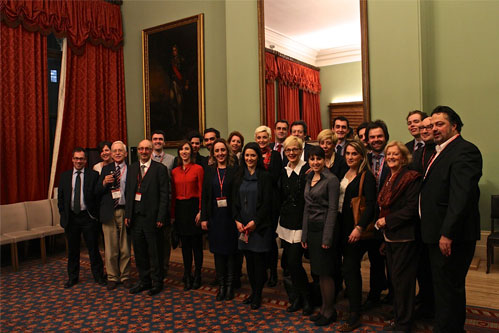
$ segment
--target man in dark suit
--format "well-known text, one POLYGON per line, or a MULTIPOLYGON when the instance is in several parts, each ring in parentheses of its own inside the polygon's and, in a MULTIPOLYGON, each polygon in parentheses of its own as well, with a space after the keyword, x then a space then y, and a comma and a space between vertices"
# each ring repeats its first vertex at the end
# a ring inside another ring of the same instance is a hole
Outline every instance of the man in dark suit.
POLYGON ((414 139, 410 141, 405 144, 411 154, 424 147, 424 142, 421 137, 420 134, 419 126, 423 119, 429 116, 426 113, 419 110, 414 110, 409 112, 406 118, 409 133, 413 136, 414 139))
POLYGON ((278 120, 275 122, 274 133, 274 138, 275 142, 270 143, 270 147, 271 149, 279 152, 281 156, 283 167, 287 165, 288 161, 286 156, 284 152, 283 144, 288 135, 289 131, 289 124, 287 120, 278 120))
POLYGON ((333 119, 333 124, 332 129, 335 133, 338 139, 338 141, 335 147, 335 152, 339 155, 344 156, 345 152, 345 149, 347 138, 350 132, 349 120, 343 116, 338 116, 333 119))
POLYGON ((161 292, 163 285, 163 235, 162 229, 169 220, 168 212, 169 198, 169 179, 167 169, 163 164, 151 160, 152 150, 152 142, 148 140, 142 140, 138 146, 139 161, 132 164, 128 169, 126 185, 125 223, 131 230, 132 239, 137 267, 139 272, 139 282, 129 290, 133 294, 149 289, 148 295, 152 296, 161 292))
MULTIPOLYGON (((377 190, 377 194, 390 174, 390 170, 385 161, 385 157, 384 150, 389 139, 389 133, 386 124, 381 120, 377 120, 368 124, 365 131, 367 139, 368 145, 371 150, 368 154, 368 158, 371 168, 376 179, 377 190)), ((385 270, 384 256, 380 254, 379 249, 382 243, 382 236, 378 234, 379 237, 369 241, 372 243, 368 250, 369 259, 371 264, 370 269, 370 290, 366 301, 364 305, 364 309, 369 309, 379 304, 381 292, 389 286, 385 270)), ((393 295, 390 288, 389 293, 385 299, 385 302, 390 303, 393 295)), ((378 217, 378 213, 375 214, 375 221, 378 217)), ((379 213, 379 208, 375 210, 379 213)))
POLYGON ((72 154, 73 169, 63 172, 60 178, 58 192, 58 206, 60 214, 60 224, 64 228, 68 244, 68 280, 63 286, 68 289, 78 283, 80 263, 80 242, 82 233, 89 253, 92 273, 95 280, 98 284, 106 285, 106 281, 103 274, 103 264, 98 247, 98 237, 100 225, 97 219, 97 203, 94 193, 96 184, 98 177, 98 173, 85 167, 87 160, 87 156, 85 150, 80 147, 75 147, 72 154))
POLYGON ((466 317, 466 304, 465 281, 468 270, 475 251, 476 242, 480 237, 480 217, 478 204, 480 193, 478 183, 482 173, 482 157, 478 147, 463 139, 460 133, 463 124, 458 114, 448 106, 438 106, 432 113, 433 134, 436 145, 436 151, 425 172, 420 195, 420 206, 422 239, 428 248, 431 266, 435 296, 435 324, 434 331, 439 332, 464 332, 464 325, 466 317))
POLYGON ((131 240, 129 236, 124 223, 126 188, 126 180, 128 167, 125 161, 127 155, 127 151, 126 147, 122 141, 115 141, 111 146, 111 152, 114 162, 103 167, 97 185, 96 192, 100 198, 100 220, 102 223, 102 229, 104 237, 105 251, 105 261, 108 281, 107 290, 114 290, 120 282, 128 289, 132 286, 130 277, 131 240))
POLYGON ((293 122, 290 127, 290 131, 291 135, 296 136, 301 139, 304 143, 303 152, 301 158, 303 161, 308 162, 308 156, 311 145, 307 143, 306 144, 307 130, 307 125, 303 120, 299 120, 293 122))

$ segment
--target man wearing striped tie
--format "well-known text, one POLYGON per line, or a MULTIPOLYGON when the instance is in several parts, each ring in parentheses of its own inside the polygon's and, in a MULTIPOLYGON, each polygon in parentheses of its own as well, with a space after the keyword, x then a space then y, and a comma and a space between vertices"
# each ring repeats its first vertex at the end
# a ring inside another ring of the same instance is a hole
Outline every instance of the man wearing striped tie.
POLYGON ((121 141, 115 141, 111 147, 111 152, 114 162, 107 165, 103 168, 98 182, 96 191, 100 198, 100 219, 102 223, 102 228, 104 236, 105 250, 105 262, 108 280, 107 289, 112 290, 116 288, 120 282, 128 289, 132 286, 130 278, 130 246, 131 241, 124 224, 125 202, 125 194, 127 170, 127 166, 125 159, 127 156, 127 150, 125 144, 121 141))

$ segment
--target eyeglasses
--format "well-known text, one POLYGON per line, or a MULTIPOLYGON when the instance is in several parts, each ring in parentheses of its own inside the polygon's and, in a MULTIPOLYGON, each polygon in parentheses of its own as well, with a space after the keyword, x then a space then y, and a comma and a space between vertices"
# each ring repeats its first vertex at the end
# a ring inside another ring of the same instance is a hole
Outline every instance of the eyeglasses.
POLYGON ((149 151, 153 149, 149 147, 148 147, 140 147, 136 149, 139 151, 149 151))
POLYGON ((428 130, 432 130, 433 128, 433 124, 429 124, 431 125, 424 126, 420 126, 418 127, 420 131, 425 130, 425 129, 428 130))
POLYGON ((73 157, 73 160, 78 161, 84 161, 87 159, 84 157, 73 157))
POLYGON ((302 150, 299 148, 288 148, 283 151, 286 153, 297 153, 302 150))

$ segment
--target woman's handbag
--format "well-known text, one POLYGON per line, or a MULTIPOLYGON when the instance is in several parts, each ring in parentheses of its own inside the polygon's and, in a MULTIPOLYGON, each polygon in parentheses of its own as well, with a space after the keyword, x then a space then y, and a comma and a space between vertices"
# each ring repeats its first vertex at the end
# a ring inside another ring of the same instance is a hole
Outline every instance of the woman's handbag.
MULTIPOLYGON (((364 171, 361 176, 359 188, 359 193, 358 197, 351 198, 351 205, 354 221, 354 225, 357 226, 360 221, 361 217, 364 212, 366 208, 365 197, 363 194, 363 188, 366 171, 364 171)), ((374 237, 374 222, 373 220, 362 233, 360 239, 368 239, 374 237)))

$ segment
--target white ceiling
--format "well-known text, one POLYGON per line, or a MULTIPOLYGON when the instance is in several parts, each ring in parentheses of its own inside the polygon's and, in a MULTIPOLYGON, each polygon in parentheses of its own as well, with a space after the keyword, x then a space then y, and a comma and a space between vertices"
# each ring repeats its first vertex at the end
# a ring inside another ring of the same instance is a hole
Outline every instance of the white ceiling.
MULTIPOLYGON (((277 46, 276 50, 280 52, 285 51, 278 46, 294 44, 291 49, 301 49, 297 53, 315 53, 316 58, 326 52, 331 53, 332 50, 337 49, 332 53, 338 53, 338 50, 353 49, 360 49, 361 36, 360 29, 360 7, 359 0, 264 0, 264 11, 266 34, 266 44, 277 46)), ((291 56, 288 49, 285 53, 291 56)), ((303 61, 311 62, 310 58, 303 61)))

